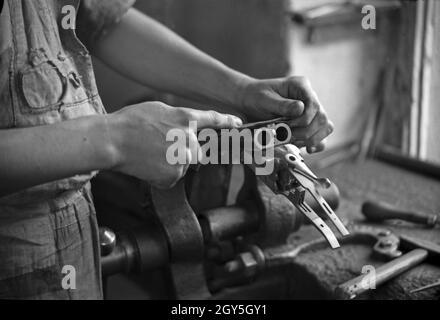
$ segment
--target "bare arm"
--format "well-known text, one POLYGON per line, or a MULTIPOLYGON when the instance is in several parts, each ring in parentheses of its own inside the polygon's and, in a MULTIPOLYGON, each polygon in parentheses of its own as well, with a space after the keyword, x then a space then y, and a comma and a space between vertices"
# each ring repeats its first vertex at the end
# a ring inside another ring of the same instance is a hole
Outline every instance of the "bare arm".
POLYGON ((179 36, 161 24, 134 9, 130 9, 116 26, 98 41, 94 49, 94 54, 113 69, 131 79, 148 86, 210 104, 222 111, 232 111, 232 109, 252 120, 270 119, 283 116, 292 119, 290 124, 294 131, 294 143, 298 146, 306 146, 309 152, 323 150, 323 139, 333 131, 333 125, 328 118, 322 105, 308 80, 303 77, 294 77, 256 80, 232 69, 197 49, 179 36))
POLYGON ((110 167, 112 162, 111 153, 107 142, 104 116, 92 116, 51 125, 27 128, 0 130, 0 197, 31 186, 79 174, 110 167))
POLYGON ((238 105, 238 100, 241 94, 240 89, 250 78, 226 66, 222 63, 197 49, 172 31, 156 21, 134 9, 130 9, 113 29, 99 41, 94 49, 94 54, 102 61, 115 70, 133 80, 145 85, 182 96, 190 99, 219 105, 234 106, 238 105))
POLYGON ((143 179, 158 187, 166 188, 171 186, 183 176, 189 165, 192 157, 197 157, 199 152, 196 133, 188 128, 189 121, 198 121, 199 128, 207 127, 218 128, 229 128, 241 125, 241 121, 235 117, 214 112, 171 107, 159 102, 148 102, 126 107, 114 114, 89 116, 50 125, 26 128, 0 130, 0 197, 36 185, 96 170, 110 169, 143 179), (194 142, 191 146, 184 146, 186 163, 171 164, 167 160, 166 155, 171 142, 166 139, 168 132, 172 129, 179 129, 194 142))

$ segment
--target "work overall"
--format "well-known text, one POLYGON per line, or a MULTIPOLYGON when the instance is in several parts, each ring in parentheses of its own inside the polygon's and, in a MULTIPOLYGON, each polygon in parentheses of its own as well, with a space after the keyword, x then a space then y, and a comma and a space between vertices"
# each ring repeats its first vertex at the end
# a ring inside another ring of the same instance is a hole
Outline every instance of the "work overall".
MULTIPOLYGON (((69 5, 78 10, 87 9, 88 15, 84 20, 94 21, 88 27, 108 25, 117 21, 132 3, 132 1, 112 0, 101 1, 57 0, 6 0, 0 20, 0 129, 20 128, 50 124, 84 116, 103 113, 104 109, 97 90, 89 53, 72 28, 62 28, 63 7, 69 5), (102 10, 93 12, 94 6, 102 10), (103 2, 111 8, 104 8, 103 2), (105 18, 98 18, 101 12, 105 18)), ((34 187, 0 199, 0 298, 51 299, 102 299, 97 221, 90 190, 90 179, 94 176, 92 172, 34 187)), ((93 28, 90 34, 99 32, 93 28)))

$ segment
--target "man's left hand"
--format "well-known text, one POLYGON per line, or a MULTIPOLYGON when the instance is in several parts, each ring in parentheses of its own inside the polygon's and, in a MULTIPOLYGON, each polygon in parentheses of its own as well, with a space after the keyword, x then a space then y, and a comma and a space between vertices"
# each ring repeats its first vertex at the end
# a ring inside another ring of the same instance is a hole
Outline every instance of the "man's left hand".
POLYGON ((244 85, 241 103, 244 112, 252 120, 266 120, 279 117, 287 117, 293 119, 288 123, 292 130, 292 143, 299 147, 306 147, 308 153, 318 152, 323 150, 325 146, 324 139, 333 132, 333 124, 328 118, 316 94, 312 88, 310 83, 305 77, 291 77, 285 78, 262 80, 251 80, 244 85))

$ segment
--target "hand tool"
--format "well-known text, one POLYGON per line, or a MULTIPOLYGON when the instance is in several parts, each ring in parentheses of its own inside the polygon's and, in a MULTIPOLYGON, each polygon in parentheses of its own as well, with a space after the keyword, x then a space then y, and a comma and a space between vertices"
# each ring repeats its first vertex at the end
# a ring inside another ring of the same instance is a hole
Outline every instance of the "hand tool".
POLYGON ((381 222, 386 220, 397 219, 416 223, 423 224, 427 226, 432 227, 439 223, 438 216, 434 214, 430 214, 412 211, 405 211, 398 208, 389 204, 382 202, 372 201, 368 201, 363 204, 361 209, 363 214, 369 221, 376 222, 381 222))
MULTIPOLYGON (((290 244, 262 249, 254 245, 237 255, 234 259, 229 261, 217 270, 217 274, 214 281, 210 282, 210 288, 216 291, 222 288, 236 285, 248 279, 255 278, 259 274, 270 268, 285 266, 293 264, 299 255, 327 248, 327 241, 323 238, 318 238, 311 241, 298 245, 294 245, 290 244)), ((392 259, 398 257, 402 254, 398 249, 400 242, 399 238, 390 231, 385 229, 366 226, 351 226, 351 232, 348 236, 339 238, 340 244, 365 244, 373 246, 373 251, 375 255, 387 259, 392 259)))
MULTIPOLYGON (((340 246, 336 237, 332 231, 328 226, 304 200, 305 192, 308 192, 317 202, 325 213, 343 236, 349 235, 348 230, 333 211, 319 192, 317 187, 328 188, 331 184, 330 180, 323 178, 319 178, 308 168, 303 159, 298 148, 290 143, 274 148, 274 155, 273 159, 267 159, 267 161, 273 161, 277 167, 271 174, 258 176, 274 193, 284 195, 304 216, 308 218, 321 234, 325 237, 332 248, 337 248, 340 246), (279 179, 283 176, 286 179, 279 179)), ((252 170, 256 170, 257 164, 252 164, 248 165, 252 170)))
MULTIPOLYGON (((418 265, 427 259, 433 262, 438 262, 440 257, 440 245, 404 235, 399 236, 400 242, 399 249, 404 250, 410 250, 410 251, 391 261, 377 268, 376 268, 373 280, 375 281, 375 286, 378 286, 389 280, 418 265)), ((353 299, 361 294, 370 290, 371 288, 363 285, 366 275, 361 275, 340 285, 336 288, 335 293, 340 299, 353 299)))
POLYGON ((411 291, 409 292, 411 293, 415 293, 426 290, 435 288, 440 287, 440 280, 439 280, 435 282, 418 288, 411 291))
MULTIPOLYGON (((377 256, 387 260, 396 258, 402 255, 402 253, 399 249, 400 243, 400 238, 387 229, 365 226, 354 225, 350 226, 351 233, 345 237, 339 239, 340 243, 344 245, 351 244, 365 244, 373 246, 373 253, 377 256)), ((324 249, 326 248, 326 244, 322 237, 303 244, 292 246, 291 244, 280 247, 264 249, 265 260, 268 266, 279 266, 284 264, 288 261, 296 258, 299 254, 324 249)))
POLYGON ((326 189, 331 186, 331 182, 325 178, 319 178, 307 167, 301 154, 299 148, 290 143, 292 134, 290 128, 287 124, 288 118, 283 117, 275 119, 245 124, 238 129, 243 130, 247 129, 252 130, 264 129, 273 130, 273 143, 264 144, 264 139, 256 143, 254 138, 252 147, 249 149, 243 148, 240 153, 241 159, 241 163, 245 163, 252 171, 256 172, 259 167, 264 167, 268 162, 272 162, 276 168, 270 174, 257 176, 264 183, 276 194, 282 194, 311 222, 326 239, 332 248, 337 248, 340 246, 336 237, 333 232, 323 220, 304 200, 306 192, 310 194, 319 205, 322 210, 332 222, 344 237, 350 233, 319 192, 317 186, 326 189), (245 159, 254 159, 252 155, 256 149, 265 150, 269 148, 273 150, 273 157, 269 157, 266 152, 265 164, 261 165, 254 163, 246 163, 245 159))

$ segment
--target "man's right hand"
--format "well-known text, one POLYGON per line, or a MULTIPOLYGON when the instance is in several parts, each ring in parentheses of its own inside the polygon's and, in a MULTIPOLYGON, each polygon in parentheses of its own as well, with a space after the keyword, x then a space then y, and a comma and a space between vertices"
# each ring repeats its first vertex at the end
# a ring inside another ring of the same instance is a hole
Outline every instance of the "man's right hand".
POLYGON ((199 146, 196 133, 189 126, 189 121, 197 121, 197 129, 210 128, 216 129, 237 127, 242 124, 240 119, 231 115, 221 114, 214 111, 203 111, 185 108, 172 107, 160 102, 147 102, 126 107, 115 113, 106 116, 108 125, 113 165, 111 169, 117 171, 140 178, 159 188, 170 188, 184 175, 194 157, 199 157, 199 146), (166 141, 167 132, 172 129, 181 129, 191 143, 187 143, 186 158, 186 164, 169 164, 166 158, 167 149, 173 143, 166 141), (189 150, 191 145, 197 146, 197 150, 189 150))

